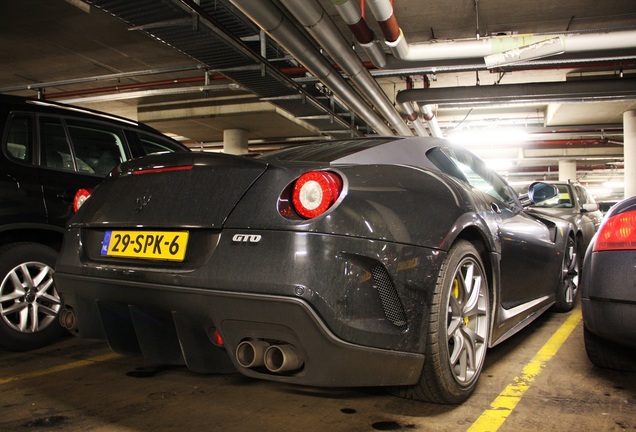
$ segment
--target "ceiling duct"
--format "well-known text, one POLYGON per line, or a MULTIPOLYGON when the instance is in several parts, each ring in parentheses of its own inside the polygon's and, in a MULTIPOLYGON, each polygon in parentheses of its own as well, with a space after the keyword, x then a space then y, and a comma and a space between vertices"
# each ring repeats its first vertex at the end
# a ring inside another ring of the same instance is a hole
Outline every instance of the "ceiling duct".
POLYGON ((230 1, 282 46, 286 50, 299 61, 315 76, 321 81, 336 95, 340 98, 355 112, 360 116, 381 135, 393 135, 392 131, 374 111, 369 107, 364 99, 356 93, 346 80, 340 75, 320 52, 312 45, 310 41, 300 34, 295 26, 278 7, 269 1, 237 0, 230 1))
POLYGON ((630 78, 618 78, 614 79, 539 83, 469 86, 404 90, 398 93, 396 99, 398 103, 403 104, 415 102, 419 105, 437 105, 445 107, 455 107, 468 106, 472 107, 527 103, 568 102, 591 102, 625 100, 636 99, 636 79, 630 78))
POLYGON ((318 2, 302 0, 281 0, 281 2, 305 28, 307 31, 342 69, 349 77, 361 94, 366 97, 393 127, 399 135, 412 136, 412 133, 377 82, 371 75, 360 59, 353 51, 336 26, 318 2))

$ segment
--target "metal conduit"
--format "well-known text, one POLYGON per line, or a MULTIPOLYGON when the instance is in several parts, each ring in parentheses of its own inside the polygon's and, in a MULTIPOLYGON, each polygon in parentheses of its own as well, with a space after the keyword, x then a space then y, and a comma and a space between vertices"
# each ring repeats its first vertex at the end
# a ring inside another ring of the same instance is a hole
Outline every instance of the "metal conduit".
POLYGON ((316 1, 296 0, 281 0, 282 4, 287 8, 307 31, 343 70, 355 84, 361 94, 371 101, 375 107, 390 123, 400 136, 413 136, 412 131, 405 123, 386 95, 341 34, 334 23, 316 1))
POLYGON ((230 1, 306 67, 310 72, 327 85, 329 89, 362 118, 381 135, 393 135, 393 132, 353 89, 346 81, 313 46, 308 40, 299 34, 295 26, 283 13, 279 8, 269 1, 237 0, 230 1))
POLYGON ((416 102, 420 105, 442 105, 446 107, 473 106, 482 106, 504 104, 575 101, 579 102, 592 101, 631 100, 636 98, 636 78, 617 78, 610 80, 597 80, 558 82, 481 86, 469 86, 404 90, 398 93, 396 100, 401 104, 416 102))

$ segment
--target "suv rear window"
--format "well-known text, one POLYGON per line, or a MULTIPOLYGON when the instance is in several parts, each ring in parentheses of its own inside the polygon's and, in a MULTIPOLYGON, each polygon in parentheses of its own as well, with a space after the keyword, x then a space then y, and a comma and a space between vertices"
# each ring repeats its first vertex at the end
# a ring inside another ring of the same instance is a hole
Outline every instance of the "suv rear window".
POLYGON ((46 167, 104 176, 122 161, 126 159, 126 154, 124 148, 124 135, 121 129, 96 123, 67 119, 64 123, 60 118, 48 117, 42 117, 40 121, 41 143, 40 153, 41 157, 41 165, 46 167))
POLYGON ((13 159, 20 161, 31 161, 33 150, 33 135, 32 120, 31 116, 14 116, 11 120, 8 129, 7 139, 5 143, 5 150, 7 155, 13 159))

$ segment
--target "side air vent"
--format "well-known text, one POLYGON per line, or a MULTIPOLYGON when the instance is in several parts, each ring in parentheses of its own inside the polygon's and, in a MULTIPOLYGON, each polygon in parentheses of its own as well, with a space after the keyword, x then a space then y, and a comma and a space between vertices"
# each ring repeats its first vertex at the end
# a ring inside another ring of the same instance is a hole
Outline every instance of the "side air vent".
POLYGON ((401 302, 398 296, 394 285, 387 271, 383 266, 377 265, 372 269, 373 286, 378 290, 386 318, 394 325, 402 329, 406 329, 408 325, 406 319, 405 313, 401 302))

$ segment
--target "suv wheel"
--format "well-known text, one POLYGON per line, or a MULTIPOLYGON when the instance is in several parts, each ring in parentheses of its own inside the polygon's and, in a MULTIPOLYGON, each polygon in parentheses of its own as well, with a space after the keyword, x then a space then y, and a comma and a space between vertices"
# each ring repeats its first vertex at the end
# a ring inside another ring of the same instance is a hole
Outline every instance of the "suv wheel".
POLYGON ((44 346, 66 332, 57 321, 62 307, 61 301, 53 280, 54 267, 57 256, 56 250, 41 244, 24 242, 6 245, 0 248, 0 345, 13 351, 24 351, 44 346))

